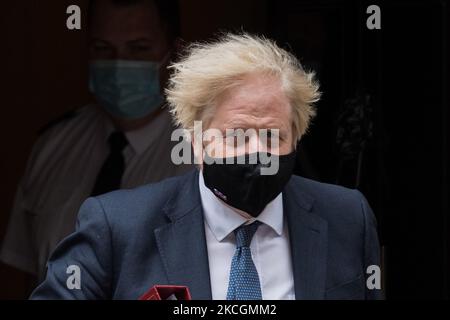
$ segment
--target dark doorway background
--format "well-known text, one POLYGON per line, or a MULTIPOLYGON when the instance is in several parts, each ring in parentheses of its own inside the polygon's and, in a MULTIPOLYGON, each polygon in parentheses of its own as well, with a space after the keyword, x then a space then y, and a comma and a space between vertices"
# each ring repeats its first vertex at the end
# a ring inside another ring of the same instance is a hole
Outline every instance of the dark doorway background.
MULTIPOLYGON (((449 8, 445 1, 431 0, 425 1, 286 1, 264 0, 232 1, 180 0, 181 36, 187 41, 208 39, 218 31, 225 30, 253 32, 266 35, 294 51, 306 68, 317 71, 324 97, 318 106, 318 115, 309 133, 301 143, 298 173, 321 181, 357 187, 367 196, 378 218, 380 236, 383 248, 384 281, 387 298, 449 298, 449 283, 448 154, 449 147, 448 130, 448 24, 449 8), (360 132, 349 132, 348 109, 351 99, 366 109, 363 121, 356 122, 360 132), (381 7, 382 30, 366 29, 366 7, 375 3, 381 7), (347 132, 343 139, 338 132, 347 132)), ((55 0, 3 1, 0 22, 3 62, 1 144, 0 170, 2 174, 0 214, 0 240, 4 235, 16 187, 23 171, 29 152, 40 128, 53 119, 74 108, 88 103, 91 99, 87 89, 85 19, 82 31, 66 30, 66 7, 77 3, 85 14, 88 0, 55 0)), ((21 298, 26 290, 24 277, 12 268, 0 266, 0 298, 21 298)))

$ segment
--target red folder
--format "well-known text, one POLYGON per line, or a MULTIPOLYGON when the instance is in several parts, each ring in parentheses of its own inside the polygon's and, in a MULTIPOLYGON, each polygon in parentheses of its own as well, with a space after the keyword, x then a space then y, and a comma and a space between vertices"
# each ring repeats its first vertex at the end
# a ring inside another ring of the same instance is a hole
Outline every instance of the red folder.
POLYGON ((191 296, 188 288, 184 286, 160 285, 156 285, 139 298, 139 300, 167 300, 171 295, 175 296, 177 300, 191 300, 191 296))

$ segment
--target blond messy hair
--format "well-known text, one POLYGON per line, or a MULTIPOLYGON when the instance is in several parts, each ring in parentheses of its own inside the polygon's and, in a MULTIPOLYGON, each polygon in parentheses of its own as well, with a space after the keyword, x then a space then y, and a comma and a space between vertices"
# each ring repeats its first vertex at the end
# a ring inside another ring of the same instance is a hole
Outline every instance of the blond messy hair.
POLYGON ((307 130, 310 122, 316 113, 313 104, 320 99, 319 84, 315 81, 313 72, 306 72, 294 55, 277 46, 274 41, 261 37, 248 34, 232 34, 228 33, 219 37, 216 41, 208 43, 194 43, 187 47, 185 55, 178 61, 169 67, 173 72, 169 80, 169 84, 166 90, 167 100, 172 114, 177 125, 192 132, 195 121, 201 120, 208 123, 214 114, 214 109, 220 96, 229 89, 239 85, 239 79, 246 75, 260 73, 277 77, 280 81, 282 88, 290 102, 292 109, 293 129, 294 141, 299 140, 307 130))

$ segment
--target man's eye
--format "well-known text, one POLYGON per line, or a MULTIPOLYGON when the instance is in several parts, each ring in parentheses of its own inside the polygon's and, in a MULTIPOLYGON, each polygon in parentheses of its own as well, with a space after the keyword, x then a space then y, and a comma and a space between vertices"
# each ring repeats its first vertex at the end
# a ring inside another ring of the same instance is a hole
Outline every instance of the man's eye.
POLYGON ((236 136, 237 130, 232 129, 228 129, 226 130, 225 131, 225 136, 228 137, 236 136))
POLYGON ((227 135, 226 138, 226 143, 229 145, 234 145, 236 144, 238 139, 237 138, 234 134, 230 134, 232 135, 227 135))
POLYGON ((275 131, 271 130, 267 130, 267 138, 270 139, 281 139, 280 134, 275 131))

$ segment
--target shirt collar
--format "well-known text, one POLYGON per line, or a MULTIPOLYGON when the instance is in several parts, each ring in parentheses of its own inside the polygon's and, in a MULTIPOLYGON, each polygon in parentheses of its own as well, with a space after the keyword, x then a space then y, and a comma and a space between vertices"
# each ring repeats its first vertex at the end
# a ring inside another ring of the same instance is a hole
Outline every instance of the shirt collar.
MULTIPOLYGON (((155 141, 162 135, 161 133, 165 130, 172 130, 172 125, 171 118, 167 108, 164 108, 159 114, 148 123, 142 127, 136 130, 125 132, 125 135, 129 144, 135 153, 139 155, 148 149, 152 144, 155 141)), ((111 120, 107 117, 105 117, 105 126, 106 140, 110 135, 110 134, 116 130, 111 120)))
POLYGON ((250 223, 256 220, 261 222, 272 228, 278 236, 281 236, 283 232, 283 206, 282 195, 281 193, 272 201, 268 204, 258 217, 255 218, 249 215, 245 216, 241 215, 228 206, 214 195, 205 185, 202 172, 200 170, 199 179, 199 185, 200 193, 205 219, 215 237, 219 242, 223 240, 238 227, 243 224, 250 223))

